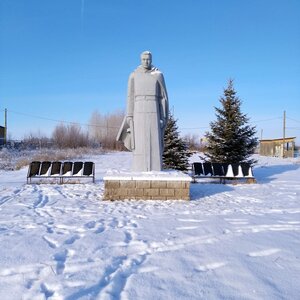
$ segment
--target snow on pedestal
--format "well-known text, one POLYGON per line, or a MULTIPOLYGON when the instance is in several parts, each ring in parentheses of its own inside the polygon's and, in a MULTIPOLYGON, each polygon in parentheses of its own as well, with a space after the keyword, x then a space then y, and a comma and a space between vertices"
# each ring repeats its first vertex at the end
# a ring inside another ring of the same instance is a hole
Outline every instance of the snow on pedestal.
POLYGON ((179 171, 164 171, 158 172, 154 171, 148 172, 122 172, 115 170, 109 170, 104 178, 105 187, 104 200, 123 200, 127 199, 144 200, 190 200, 190 187, 191 177, 179 171))

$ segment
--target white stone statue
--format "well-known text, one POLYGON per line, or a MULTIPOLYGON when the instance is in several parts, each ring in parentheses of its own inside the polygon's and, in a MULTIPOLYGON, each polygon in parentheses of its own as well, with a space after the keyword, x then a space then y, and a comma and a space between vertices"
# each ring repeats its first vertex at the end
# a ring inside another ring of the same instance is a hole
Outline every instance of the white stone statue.
POLYGON ((168 116, 168 97, 163 75, 158 69, 152 66, 152 54, 148 51, 141 53, 141 65, 130 75, 128 85, 127 111, 116 140, 123 141, 126 148, 133 152, 133 171, 162 171, 163 138, 168 116))

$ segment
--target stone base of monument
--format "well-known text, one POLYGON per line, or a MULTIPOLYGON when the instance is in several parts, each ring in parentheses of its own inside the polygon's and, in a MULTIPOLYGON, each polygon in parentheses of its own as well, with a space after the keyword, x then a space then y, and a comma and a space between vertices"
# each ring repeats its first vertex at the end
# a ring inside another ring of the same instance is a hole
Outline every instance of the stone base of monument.
POLYGON ((190 187, 191 177, 181 172, 175 171, 149 172, 134 173, 126 172, 110 171, 104 178, 104 183, 105 189, 104 196, 104 200, 148 200, 190 200, 190 187))

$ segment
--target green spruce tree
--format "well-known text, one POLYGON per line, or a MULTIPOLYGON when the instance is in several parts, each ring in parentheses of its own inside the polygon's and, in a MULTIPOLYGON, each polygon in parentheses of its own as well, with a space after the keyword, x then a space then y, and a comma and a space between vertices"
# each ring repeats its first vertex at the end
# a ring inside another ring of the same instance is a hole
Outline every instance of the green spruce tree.
POLYGON ((187 145, 183 139, 179 135, 177 124, 176 125, 177 120, 174 119, 173 115, 170 114, 166 128, 164 138, 164 146, 163 161, 164 169, 173 169, 183 171, 187 171, 189 164, 189 157, 191 156, 191 152, 189 150, 187 145))
POLYGON ((258 139, 254 136, 256 132, 255 127, 248 125, 249 119, 246 115, 241 112, 241 100, 236 95, 233 85, 233 80, 230 79, 227 87, 224 91, 224 96, 220 97, 221 108, 215 107, 217 120, 210 123, 211 131, 206 133, 207 142, 206 155, 211 162, 234 163, 248 162, 252 165, 256 161, 250 158, 254 151, 254 150, 258 143, 258 139))

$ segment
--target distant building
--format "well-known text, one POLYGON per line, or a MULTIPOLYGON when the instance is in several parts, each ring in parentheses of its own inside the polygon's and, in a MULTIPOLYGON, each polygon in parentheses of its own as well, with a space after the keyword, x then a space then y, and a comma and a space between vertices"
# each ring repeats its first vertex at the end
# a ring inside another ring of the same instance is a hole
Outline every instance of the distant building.
POLYGON ((289 137, 285 138, 273 139, 268 139, 260 140, 260 147, 259 154, 263 156, 284 157, 294 157, 295 147, 295 138, 297 137, 289 137))
POLYGON ((5 138, 5 127, 1 126, 0 127, 0 146, 3 146, 5 141, 4 136, 5 138))

